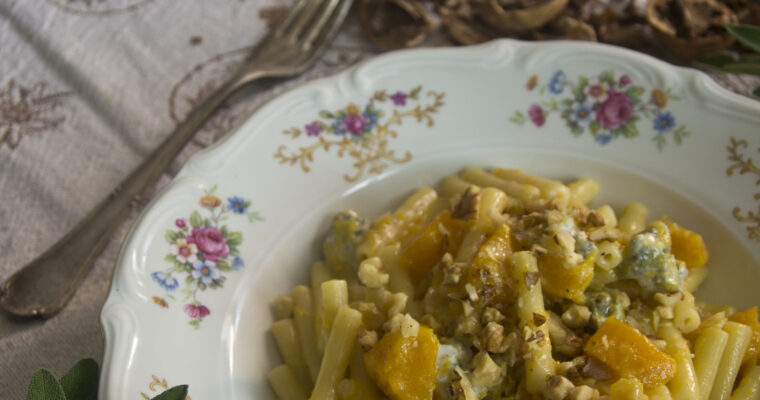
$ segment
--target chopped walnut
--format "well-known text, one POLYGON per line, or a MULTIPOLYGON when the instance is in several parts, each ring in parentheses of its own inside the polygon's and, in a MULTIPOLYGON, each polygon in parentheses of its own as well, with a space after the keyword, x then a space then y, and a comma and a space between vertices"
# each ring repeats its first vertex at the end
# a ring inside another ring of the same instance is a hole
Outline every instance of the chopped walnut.
POLYGON ((415 337, 418 335, 420 326, 418 322, 408 314, 397 314, 384 325, 384 329, 388 332, 396 332, 401 333, 402 337, 415 337))
POLYGON ((480 331, 480 340, 484 345, 484 349, 492 353, 504 353, 507 349, 507 344, 504 335, 504 327, 496 322, 490 322, 480 331))
POLYGON ((470 301, 474 303, 478 301, 479 297, 475 288, 472 284, 468 283, 466 284, 465 285, 465 291, 467 292, 468 298, 470 301))
POLYGON ((582 385, 576 387, 572 389, 567 400, 595 400, 599 398, 600 394, 598 390, 590 387, 586 385, 582 385))
POLYGON ((481 330, 481 326, 476 316, 474 315, 470 315, 456 325, 455 332, 455 336, 466 335, 473 335, 481 330))
POLYGON ((367 287, 375 289, 383 287, 389 282, 389 274, 382 272, 382 264, 379 257, 371 257, 361 262, 359 266, 358 277, 361 283, 367 287))
POLYGON ((603 216, 599 213, 595 211, 591 211, 586 217, 586 222, 587 224, 592 226, 597 227, 605 226, 605 220, 603 216))
POLYGON ((526 273, 524 278, 525 280, 526 288, 529 289, 533 287, 539 280, 539 274, 536 272, 530 272, 526 273))
POLYGON ((608 367, 602 363, 594 359, 589 357, 586 362, 582 368, 582 372, 583 374, 599 381, 606 380, 610 379, 614 377, 614 373, 610 371, 608 367))
POLYGON ((477 215, 479 206, 480 190, 477 186, 469 186, 461 196, 458 203, 454 206, 454 210, 452 212, 451 217, 457 219, 467 220, 477 215))
POLYGON ((583 305, 573 304, 562 314, 561 318, 562 322, 570 328, 575 329, 585 326, 588 322, 591 316, 591 312, 587 307, 583 305))
POLYGON ((472 361, 474 368, 471 383, 475 386, 490 388, 496 385, 501 381, 502 370, 490 357, 487 352, 483 352, 481 351, 473 357, 472 361))
POLYGON ((466 264, 460 263, 456 263, 452 264, 444 265, 443 272, 444 270, 443 284, 447 286, 453 286, 458 284, 461 280, 463 267, 466 264))
POLYGON ((454 368, 456 378, 450 382, 449 395, 450 400, 478 400, 478 397, 474 391, 471 382, 463 370, 458 366, 454 368))
POLYGON ((575 387, 569 379, 559 375, 552 375, 545 381, 543 388, 543 395, 546 400, 563 400, 567 398, 575 387))
POLYGON ((358 334, 357 339, 360 346, 366 351, 370 350, 372 348, 377 344, 378 340, 378 335, 376 331, 372 330, 361 329, 358 334))
POLYGON ((487 307, 484 311, 481 317, 482 324, 487 324, 490 322, 496 322, 498 323, 504 321, 505 317, 498 309, 491 307, 487 307))
POLYGON ((538 327, 542 325, 547 321, 547 317, 541 314, 535 313, 535 311, 532 315, 533 317, 533 321, 535 326, 538 327))
POLYGON ((531 251, 534 257, 539 258, 547 254, 548 250, 543 247, 536 244, 535 244, 531 246, 531 251))
POLYGON ((398 292, 388 296, 388 310, 387 315, 389 319, 398 314, 402 313, 406 309, 408 297, 405 293, 398 292))
POLYGON ((279 320, 289 318, 292 316, 294 301, 292 297, 288 295, 282 295, 275 298, 272 303, 272 306, 276 321, 279 320))
POLYGON ((587 362, 587 356, 578 356, 569 361, 562 362, 558 363, 557 369, 557 373, 570 379, 577 382, 582 379, 581 372, 583 368, 587 362))

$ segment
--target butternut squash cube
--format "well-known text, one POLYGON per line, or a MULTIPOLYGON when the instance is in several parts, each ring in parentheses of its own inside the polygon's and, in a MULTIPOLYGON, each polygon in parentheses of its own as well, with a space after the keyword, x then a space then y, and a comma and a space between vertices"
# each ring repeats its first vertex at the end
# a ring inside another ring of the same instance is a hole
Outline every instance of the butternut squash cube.
POLYGON ((685 262, 688 269, 696 268, 704 265, 709 259, 709 254, 704 241, 701 235, 682 227, 667 217, 663 217, 662 220, 670 230, 671 240, 671 252, 677 259, 685 262))
POLYGON ((436 364, 439 342, 434 332, 429 327, 421 326, 417 336, 403 337, 400 332, 387 332, 376 345, 364 355, 364 362, 367 372, 381 390, 392 400, 431 400, 437 379, 436 364))
POLYGON ((458 248, 467 226, 465 221, 452 218, 450 212, 444 211, 439 214, 426 226, 420 231, 413 235, 400 253, 399 260, 399 266, 407 271, 414 284, 418 283, 427 276, 441 259, 444 254, 458 248))
POLYGON ((594 250, 583 262, 575 266, 571 267, 565 266, 563 258, 550 254, 545 255, 537 259, 538 263, 538 268, 542 278, 542 289, 548 293, 556 297, 565 298, 577 303, 584 303, 584 292, 591 282, 594 276, 594 264, 598 251, 594 250))
POLYGON ((666 383, 674 377, 676 370, 676 363, 674 359, 657 348, 641 333, 637 329, 626 323, 620 321, 613 317, 608 317, 593 336, 588 340, 584 347, 585 354, 604 363, 620 377, 625 378, 635 378, 647 388, 652 388, 660 384, 666 383))
POLYGON ((502 305, 512 300, 514 296, 513 283, 508 269, 508 259, 512 252, 510 228, 507 224, 502 224, 497 228, 480 248, 473 259, 471 266, 467 271, 465 283, 469 283, 480 292, 488 294, 483 304, 490 305, 502 305))

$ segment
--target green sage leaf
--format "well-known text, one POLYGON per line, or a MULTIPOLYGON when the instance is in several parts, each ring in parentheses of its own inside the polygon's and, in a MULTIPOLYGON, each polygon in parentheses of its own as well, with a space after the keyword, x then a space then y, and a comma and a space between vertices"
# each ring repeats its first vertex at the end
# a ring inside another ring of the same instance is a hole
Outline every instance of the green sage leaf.
POLYGON ((188 390, 188 385, 178 385, 180 386, 175 386, 163 392, 157 396, 152 399, 154 400, 185 400, 187 396, 188 390))
POLYGON ((29 400, 66 400, 66 395, 60 383, 51 372, 45 369, 40 369, 34 373, 30 382, 26 399, 29 400))
POLYGON ((726 27, 727 31, 732 35, 740 42, 758 52, 760 52, 760 27, 746 24, 737 25, 727 24, 726 27))
POLYGON ((93 400, 97 399, 99 376, 99 368, 96 360, 89 359, 83 359, 76 363, 60 380, 61 385, 67 399, 72 400, 93 400))

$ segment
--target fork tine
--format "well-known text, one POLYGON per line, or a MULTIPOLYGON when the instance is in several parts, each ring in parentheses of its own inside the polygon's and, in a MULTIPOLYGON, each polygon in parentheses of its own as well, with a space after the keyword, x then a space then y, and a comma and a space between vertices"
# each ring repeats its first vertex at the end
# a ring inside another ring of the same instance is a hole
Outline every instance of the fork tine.
POLYGON ((323 7, 319 15, 315 16, 315 21, 309 26, 308 31, 304 35, 304 43, 308 46, 322 31, 326 24, 330 21, 333 16, 333 12, 340 3, 340 0, 328 0, 327 5, 323 7))
POLYGON ((290 26, 300 15, 304 8, 311 0, 299 0, 294 4, 292 5, 283 21, 278 25, 274 33, 275 35, 281 35, 288 31, 290 26))
POLYGON ((340 29, 343 21, 348 13, 352 4, 352 0, 338 0, 333 12, 329 15, 322 18, 325 21, 321 23, 321 27, 328 26, 330 27, 322 33, 323 29, 314 30, 307 35, 307 41, 305 44, 312 53, 312 57, 317 57, 321 55, 325 47, 331 43, 333 39, 340 29))
POLYGON ((297 40, 302 37, 304 30, 309 28, 314 16, 321 7, 326 3, 332 3, 334 0, 311 0, 308 5, 292 23, 289 27, 285 27, 288 29, 286 36, 290 39, 297 40))

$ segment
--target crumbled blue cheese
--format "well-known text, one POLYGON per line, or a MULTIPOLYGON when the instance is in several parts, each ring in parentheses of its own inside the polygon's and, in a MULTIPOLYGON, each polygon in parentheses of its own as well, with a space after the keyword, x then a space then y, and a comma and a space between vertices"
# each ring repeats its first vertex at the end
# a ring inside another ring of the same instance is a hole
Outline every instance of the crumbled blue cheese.
POLYGON ((357 248, 361 242, 363 237, 369 226, 369 222, 351 210, 348 210, 337 214, 334 218, 326 238, 323 244, 323 249, 327 263, 332 266, 338 272, 347 272, 358 266, 358 261, 356 257, 357 248))
POLYGON ((620 321, 625 320, 625 313, 626 309, 630 304, 626 297, 620 296, 616 296, 609 292, 604 291, 600 292, 586 292, 587 306, 591 314, 590 321, 595 329, 601 325, 608 317, 613 316, 620 321))
POLYGON ((683 280, 687 272, 684 262, 677 260, 670 251, 671 243, 670 232, 666 225, 659 221, 655 221, 650 228, 632 236, 622 262, 617 269, 618 277, 635 280, 645 292, 661 292, 672 293, 681 291, 683 280))

